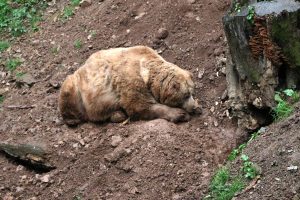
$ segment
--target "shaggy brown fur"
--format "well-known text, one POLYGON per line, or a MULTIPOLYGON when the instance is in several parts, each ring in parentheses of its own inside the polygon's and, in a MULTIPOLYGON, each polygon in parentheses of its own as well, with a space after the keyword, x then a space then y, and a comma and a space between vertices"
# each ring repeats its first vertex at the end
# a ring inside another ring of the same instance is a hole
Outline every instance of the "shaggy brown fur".
POLYGON ((59 108, 65 122, 70 125, 78 124, 81 121, 104 121, 109 120, 113 122, 120 122, 126 119, 127 116, 133 119, 149 119, 162 118, 174 122, 186 121, 190 118, 188 113, 196 112, 200 113, 200 109, 197 101, 193 99, 194 84, 191 77, 191 73, 182 69, 175 65, 166 61, 153 50, 144 46, 136 46, 128 48, 118 48, 99 51, 91 55, 84 65, 77 70, 74 74, 67 77, 61 88, 59 100, 59 108))

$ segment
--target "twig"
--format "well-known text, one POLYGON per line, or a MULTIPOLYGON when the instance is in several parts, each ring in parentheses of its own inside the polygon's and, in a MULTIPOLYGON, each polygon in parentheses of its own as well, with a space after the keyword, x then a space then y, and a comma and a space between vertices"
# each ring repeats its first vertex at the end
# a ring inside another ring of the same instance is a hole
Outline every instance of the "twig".
POLYGON ((126 119, 126 120, 122 122, 122 125, 126 125, 130 120, 130 118, 126 119))
POLYGON ((34 108, 37 106, 35 105, 11 105, 7 106, 4 106, 4 108, 13 109, 27 109, 34 108))

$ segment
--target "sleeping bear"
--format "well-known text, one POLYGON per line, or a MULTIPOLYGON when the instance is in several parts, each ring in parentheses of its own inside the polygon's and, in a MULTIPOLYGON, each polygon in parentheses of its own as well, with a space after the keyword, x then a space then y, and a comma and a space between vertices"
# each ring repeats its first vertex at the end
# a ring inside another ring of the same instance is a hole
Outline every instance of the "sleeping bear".
POLYGON ((85 63, 73 74, 68 76, 62 85, 59 97, 59 109, 65 123, 69 125, 75 125, 85 121, 98 122, 105 121, 116 122, 122 122, 128 118, 138 120, 148 120, 160 118, 176 123, 188 121, 190 117, 189 113, 202 113, 198 101, 194 99, 193 95, 194 91, 194 86, 191 73, 165 60, 152 49, 145 46, 135 46, 127 48, 115 48, 99 51, 91 55, 85 63))

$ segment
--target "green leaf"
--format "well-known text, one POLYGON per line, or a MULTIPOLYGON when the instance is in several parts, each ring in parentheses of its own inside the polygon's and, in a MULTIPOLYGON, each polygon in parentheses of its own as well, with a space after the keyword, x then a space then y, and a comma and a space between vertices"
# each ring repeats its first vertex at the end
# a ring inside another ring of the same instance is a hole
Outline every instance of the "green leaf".
POLYGON ((284 101, 281 99, 283 98, 281 98, 279 93, 276 93, 274 97, 275 101, 280 102, 284 101))
POLYGON ((243 161, 248 161, 249 159, 249 157, 247 155, 243 154, 242 153, 241 158, 243 161))
POLYGON ((283 91, 283 93, 290 97, 294 95, 295 91, 291 89, 287 89, 283 91))

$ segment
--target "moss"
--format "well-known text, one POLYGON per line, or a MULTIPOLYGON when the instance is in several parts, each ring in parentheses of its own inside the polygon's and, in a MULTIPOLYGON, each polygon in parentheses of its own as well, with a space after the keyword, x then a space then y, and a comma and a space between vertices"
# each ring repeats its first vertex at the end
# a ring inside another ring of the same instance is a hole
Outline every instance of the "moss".
POLYGON ((299 16, 300 12, 295 12, 297 13, 287 13, 276 18, 272 21, 271 28, 271 34, 274 41, 275 42, 282 48, 283 52, 283 53, 288 60, 291 65, 295 67, 295 66, 300 68, 300 35, 297 27, 300 22, 299 16))

